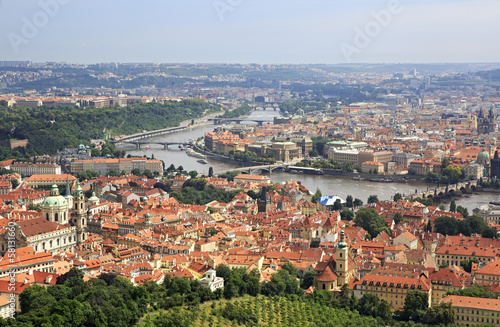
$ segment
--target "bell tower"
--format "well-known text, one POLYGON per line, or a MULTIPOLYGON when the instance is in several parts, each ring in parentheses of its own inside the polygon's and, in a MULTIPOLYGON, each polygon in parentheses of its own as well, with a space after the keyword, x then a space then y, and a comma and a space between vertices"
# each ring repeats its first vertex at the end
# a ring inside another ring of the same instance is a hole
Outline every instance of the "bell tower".
POLYGON ((83 191, 79 182, 77 180, 76 184, 77 183, 74 194, 73 199, 72 222, 75 227, 76 225, 77 235, 77 245, 81 244, 86 240, 87 236, 87 224, 85 202, 85 197, 83 191))
POLYGON ((349 270, 348 267, 348 249, 347 244, 345 241, 345 235, 343 227, 340 234, 340 239, 337 244, 336 253, 336 273, 338 277, 337 286, 341 287, 349 281, 349 277, 347 275, 349 270))

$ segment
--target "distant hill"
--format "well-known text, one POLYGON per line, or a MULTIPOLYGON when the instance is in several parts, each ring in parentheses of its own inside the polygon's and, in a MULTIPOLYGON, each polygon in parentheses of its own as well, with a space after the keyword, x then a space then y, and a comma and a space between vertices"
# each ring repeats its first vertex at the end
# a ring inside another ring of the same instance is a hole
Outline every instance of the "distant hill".
POLYGON ((476 73, 477 75, 486 80, 493 81, 500 81, 500 69, 494 69, 496 70, 481 71, 476 73))

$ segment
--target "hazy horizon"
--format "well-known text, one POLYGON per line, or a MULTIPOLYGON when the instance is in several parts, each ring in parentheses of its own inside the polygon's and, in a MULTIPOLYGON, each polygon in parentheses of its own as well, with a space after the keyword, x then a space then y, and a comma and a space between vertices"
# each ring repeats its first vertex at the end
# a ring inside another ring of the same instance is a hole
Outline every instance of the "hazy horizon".
POLYGON ((35 62, 53 61, 88 64, 103 62, 138 63, 235 64, 255 63, 260 64, 401 64, 499 63, 500 45, 491 37, 499 28, 500 0, 439 0, 435 1, 425 0, 414 1, 404 0, 362 0, 347 3, 329 0, 203 0, 165 1, 155 0, 139 3, 128 0, 87 1, 63 0, 2 0, 0 4, 0 60, 29 60, 35 62))

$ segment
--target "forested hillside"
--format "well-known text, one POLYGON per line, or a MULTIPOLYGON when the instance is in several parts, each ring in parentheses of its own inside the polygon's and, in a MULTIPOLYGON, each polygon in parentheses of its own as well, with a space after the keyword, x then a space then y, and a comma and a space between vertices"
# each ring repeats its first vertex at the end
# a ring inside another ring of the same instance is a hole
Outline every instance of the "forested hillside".
POLYGON ((29 139, 28 150, 17 149, 17 153, 4 145, 0 146, 0 160, 10 156, 21 157, 26 154, 30 155, 47 153, 52 154, 63 147, 74 147, 81 143, 89 144, 90 139, 103 138, 105 133, 109 132, 113 136, 121 134, 131 134, 147 130, 152 130, 179 125, 181 121, 202 116, 205 111, 220 110, 217 105, 213 105, 199 99, 188 99, 180 102, 174 101, 143 103, 136 104, 125 107, 93 108, 80 108, 76 107, 54 108, 43 107, 29 108, 22 108, 18 107, 10 108, 5 105, 0 104, 0 140, 5 140, 13 138, 20 139, 29 139))

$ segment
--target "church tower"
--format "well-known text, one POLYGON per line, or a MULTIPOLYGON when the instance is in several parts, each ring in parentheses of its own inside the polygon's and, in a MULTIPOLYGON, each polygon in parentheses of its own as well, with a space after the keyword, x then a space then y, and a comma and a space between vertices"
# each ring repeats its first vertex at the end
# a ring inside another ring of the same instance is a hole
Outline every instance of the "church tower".
POLYGON ((342 228, 340 235, 340 239, 337 244, 336 253, 336 273, 338 277, 337 286, 341 287, 345 284, 349 282, 348 271, 349 271, 348 266, 348 249, 344 234, 344 228, 342 228))
POLYGON ((270 201, 267 197, 267 187, 265 186, 263 186, 261 190, 261 192, 260 196, 257 201, 258 207, 258 213, 267 212, 270 210, 270 201))
POLYGON ((72 223, 76 227, 77 233, 77 245, 78 245, 85 241, 87 237, 87 224, 85 202, 85 197, 83 191, 79 182, 77 181, 75 190, 73 198, 72 223))

